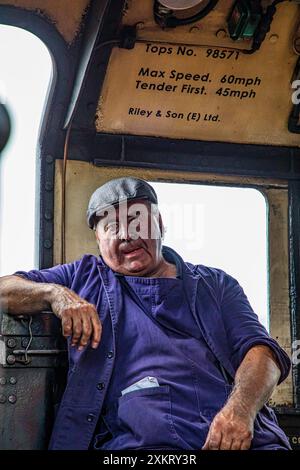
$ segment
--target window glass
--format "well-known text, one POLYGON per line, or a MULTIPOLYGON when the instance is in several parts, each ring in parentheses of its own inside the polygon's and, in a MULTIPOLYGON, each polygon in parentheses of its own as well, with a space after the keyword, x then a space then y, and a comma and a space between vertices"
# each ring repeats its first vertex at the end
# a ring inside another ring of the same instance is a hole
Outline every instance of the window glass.
POLYGON ((18 269, 31 270, 38 262, 35 256, 35 232, 37 228, 35 222, 35 210, 39 197, 36 193, 36 151, 39 127, 52 71, 52 61, 47 48, 36 36, 24 30, 9 26, 0 25, 0 100, 6 104, 12 120, 12 133, 9 142, 2 155, 1 161, 0 200, 0 275, 10 274, 18 269))
POLYGON ((243 288, 254 310, 258 315, 262 323, 269 329, 268 298, 267 213, 266 200, 259 190, 255 189, 188 184, 156 183, 150 182, 158 193, 159 205, 166 230, 164 244, 173 248, 187 261, 197 264, 201 264, 221 269, 236 278, 243 288))

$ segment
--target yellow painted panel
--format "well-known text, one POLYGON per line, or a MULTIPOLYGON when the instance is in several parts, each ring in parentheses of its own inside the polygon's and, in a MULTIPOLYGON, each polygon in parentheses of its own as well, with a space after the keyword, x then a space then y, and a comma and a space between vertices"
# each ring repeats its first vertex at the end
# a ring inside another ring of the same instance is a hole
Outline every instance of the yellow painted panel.
POLYGON ((0 5, 9 5, 30 10, 38 10, 40 14, 48 16, 54 23, 61 34, 68 43, 72 42, 80 28, 82 17, 86 10, 91 0, 9 0, 0 0, 0 5))
MULTIPOLYGON (((292 92, 291 81, 298 57, 293 51, 292 40, 297 23, 299 11, 297 5, 286 3, 279 6, 272 28, 260 50, 252 55, 246 55, 240 52, 220 47, 224 41, 216 47, 216 32, 227 16, 214 14, 207 17, 207 29, 198 32, 197 40, 187 41, 188 29, 179 28, 172 32, 164 31, 154 25, 152 30, 148 21, 139 33, 141 40, 131 51, 114 47, 99 102, 96 123, 97 131, 201 140, 277 145, 300 146, 300 136, 289 132, 287 126, 290 113, 292 109, 292 92)), ((244 42, 237 44, 230 40, 231 46, 244 47, 244 42)), ((133 19, 130 8, 124 20, 133 19)), ((229 2, 219 2, 227 7, 227 12, 229 2)), ((146 9, 146 15, 153 14, 146 9)), ((133 20, 139 20, 136 14, 133 20)))
MULTIPOLYGON (((263 191, 269 203, 268 218, 268 235, 269 257, 269 284, 270 306, 270 333, 279 343, 291 358, 291 345, 290 309, 289 288, 289 264, 288 221, 288 190, 271 188, 263 191)), ((279 386, 276 389, 272 397, 272 403, 291 406, 293 402, 292 387, 292 374, 290 373, 289 377, 279 386)))

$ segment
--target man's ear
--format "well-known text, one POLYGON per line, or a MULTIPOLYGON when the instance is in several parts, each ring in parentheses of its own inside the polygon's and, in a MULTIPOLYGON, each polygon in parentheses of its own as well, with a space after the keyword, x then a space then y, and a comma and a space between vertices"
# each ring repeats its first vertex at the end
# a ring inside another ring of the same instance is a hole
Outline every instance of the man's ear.
POLYGON ((99 242, 99 237, 97 227, 97 225, 94 229, 96 241, 97 241, 97 245, 99 242))

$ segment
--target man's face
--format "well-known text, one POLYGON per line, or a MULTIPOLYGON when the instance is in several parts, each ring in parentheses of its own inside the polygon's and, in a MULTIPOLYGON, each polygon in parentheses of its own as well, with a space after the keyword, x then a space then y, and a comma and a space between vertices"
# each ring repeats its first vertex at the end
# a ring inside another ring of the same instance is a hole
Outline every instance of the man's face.
POLYGON ((162 255, 161 250, 162 246, 161 229, 162 225, 159 213, 156 207, 142 200, 133 200, 111 208, 103 214, 98 223, 96 229, 96 237, 100 252, 105 262, 111 269, 124 275, 145 276, 150 275, 156 268, 162 260, 162 255))

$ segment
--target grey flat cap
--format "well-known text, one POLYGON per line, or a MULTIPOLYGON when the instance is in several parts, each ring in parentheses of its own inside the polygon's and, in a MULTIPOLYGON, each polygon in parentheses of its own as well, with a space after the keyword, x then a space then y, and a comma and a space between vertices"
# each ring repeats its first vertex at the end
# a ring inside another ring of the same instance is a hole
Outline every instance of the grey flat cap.
POLYGON ((157 196, 155 190, 147 182, 141 179, 130 177, 120 178, 111 180, 99 187, 92 195, 88 204, 87 217, 87 222, 90 228, 94 228, 95 217, 96 213, 104 210, 110 206, 118 204, 121 201, 136 199, 145 199, 152 203, 157 204, 158 202, 157 196))

